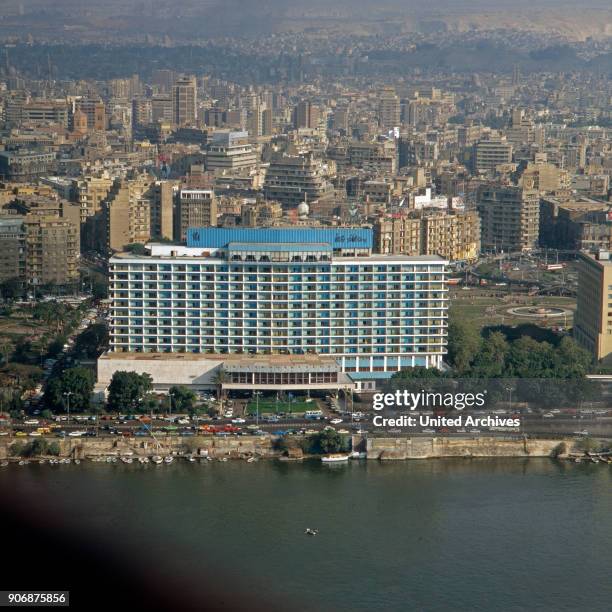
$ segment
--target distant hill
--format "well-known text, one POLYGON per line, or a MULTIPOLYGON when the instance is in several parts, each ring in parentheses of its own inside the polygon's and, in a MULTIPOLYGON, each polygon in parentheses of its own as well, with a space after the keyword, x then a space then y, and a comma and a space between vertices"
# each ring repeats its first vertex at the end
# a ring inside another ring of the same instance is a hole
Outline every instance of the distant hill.
POLYGON ((315 29, 341 24, 344 31, 383 33, 391 31, 460 32, 483 29, 510 29, 553 32, 570 40, 582 40, 588 37, 612 36, 612 3, 608 0, 331 0, 104 0, 3 0, 1 12, 0 37, 27 33, 45 39, 56 37, 77 39, 81 36, 91 40, 96 33, 129 39, 137 34, 167 35, 173 38, 186 38, 257 35, 275 32, 315 29))

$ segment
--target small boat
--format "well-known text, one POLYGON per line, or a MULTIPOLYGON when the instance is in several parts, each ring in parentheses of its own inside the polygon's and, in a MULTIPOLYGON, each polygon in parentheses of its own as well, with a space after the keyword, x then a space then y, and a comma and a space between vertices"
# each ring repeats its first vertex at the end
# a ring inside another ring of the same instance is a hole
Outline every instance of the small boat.
POLYGON ((249 457, 246 461, 249 463, 251 463, 255 461, 255 457, 251 456, 252 457, 249 457))
POLYGON ((165 457, 164 456, 163 462, 167 464, 171 464, 173 461, 173 457, 169 455, 165 457))
POLYGON ((153 456, 151 460, 152 460, 154 464, 158 465, 162 463, 163 462, 163 458, 160 456, 156 456, 158 455, 154 456, 153 456))
POLYGON ((46 460, 44 459, 40 459, 39 462, 40 465, 44 465, 46 462, 46 460))
POLYGON ((597 457, 591 456, 591 461, 594 463, 599 463, 599 459, 597 457))
POLYGON ((6 467, 10 464, 9 463, 8 461, 3 461, 1 462, 0 463, 0 467, 6 467))
POLYGON ((76 465, 79 465, 81 461, 79 460, 81 459, 75 459, 74 462, 76 465))
POLYGON ((349 455, 339 454, 332 454, 326 455, 321 457, 321 461, 324 463, 332 463, 345 462, 349 460, 349 455))
POLYGON ((315 536, 318 534, 318 530, 309 528, 306 528, 305 533, 306 535, 315 536))
POLYGON ((124 464, 131 464, 133 461, 134 460, 130 457, 122 457, 121 460, 124 464))
POLYGON ((112 461, 112 456, 111 458, 110 456, 106 458, 106 462, 109 463, 113 462, 112 461))
POLYGON ((213 461, 213 458, 209 456, 208 455, 205 459, 207 460, 205 461, 213 461))
POLYGON ((187 457, 187 460, 192 463, 196 461, 196 459, 191 455, 187 457))
POLYGON ((367 457, 367 452, 363 452, 353 451, 350 456, 352 460, 353 459, 359 460, 360 459, 366 459, 367 457))
POLYGON ((582 459, 580 457, 576 457, 574 460, 575 463, 581 463, 582 459))
POLYGON ((18 465, 21 466, 22 466, 27 464, 27 462, 23 460, 19 460, 18 465))

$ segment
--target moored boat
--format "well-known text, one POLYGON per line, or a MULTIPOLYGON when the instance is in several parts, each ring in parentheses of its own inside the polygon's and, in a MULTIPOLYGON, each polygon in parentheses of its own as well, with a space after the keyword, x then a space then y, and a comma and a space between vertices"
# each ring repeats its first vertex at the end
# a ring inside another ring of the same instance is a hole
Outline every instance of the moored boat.
POLYGON ((320 457, 323 463, 332 463, 345 462, 349 460, 349 455, 345 454, 331 454, 320 457))

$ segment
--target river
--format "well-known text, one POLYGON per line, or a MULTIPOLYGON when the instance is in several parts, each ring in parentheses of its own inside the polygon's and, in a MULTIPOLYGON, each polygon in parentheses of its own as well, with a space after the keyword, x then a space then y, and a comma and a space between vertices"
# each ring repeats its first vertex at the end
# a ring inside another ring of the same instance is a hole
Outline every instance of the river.
POLYGON ((270 462, 180 463, 158 466, 90 464, 62 466, 11 466, 0 471, 0 490, 14 499, 39 499, 50 516, 59 516, 78 531, 110 542, 120 538, 127 555, 145 546, 148 554, 171 560, 173 572, 197 580, 201 571, 256 600, 265 595, 288 609, 338 610, 610 610, 612 596, 612 466, 556 463, 546 459, 461 459, 385 463, 361 461, 342 466, 325 466, 318 462, 290 463, 270 462), (304 535, 306 527, 319 529, 317 537, 304 535))

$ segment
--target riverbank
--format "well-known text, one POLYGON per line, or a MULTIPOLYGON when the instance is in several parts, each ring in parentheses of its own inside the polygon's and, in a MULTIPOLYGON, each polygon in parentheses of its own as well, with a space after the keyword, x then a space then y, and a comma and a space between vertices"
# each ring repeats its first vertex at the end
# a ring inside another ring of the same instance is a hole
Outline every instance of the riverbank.
MULTIPOLYGON (((150 458, 157 455, 163 456, 210 457, 214 459, 283 458, 298 460, 306 457, 299 448, 300 436, 291 437, 291 447, 287 456, 275 448, 274 437, 268 436, 195 436, 189 438, 167 437, 156 440, 139 438, 83 438, 55 440, 59 447, 59 458, 82 459, 103 459, 110 457, 150 458)), ((353 435, 351 449, 367 454, 368 459, 387 461, 394 460, 475 457, 485 458, 508 457, 524 458, 529 457, 567 457, 574 449, 576 438, 553 438, 549 439, 509 438, 478 436, 461 438, 439 437, 370 437, 353 435)), ((12 459, 11 447, 14 442, 28 442, 26 438, 5 437, 0 442, 0 460, 12 459)))

